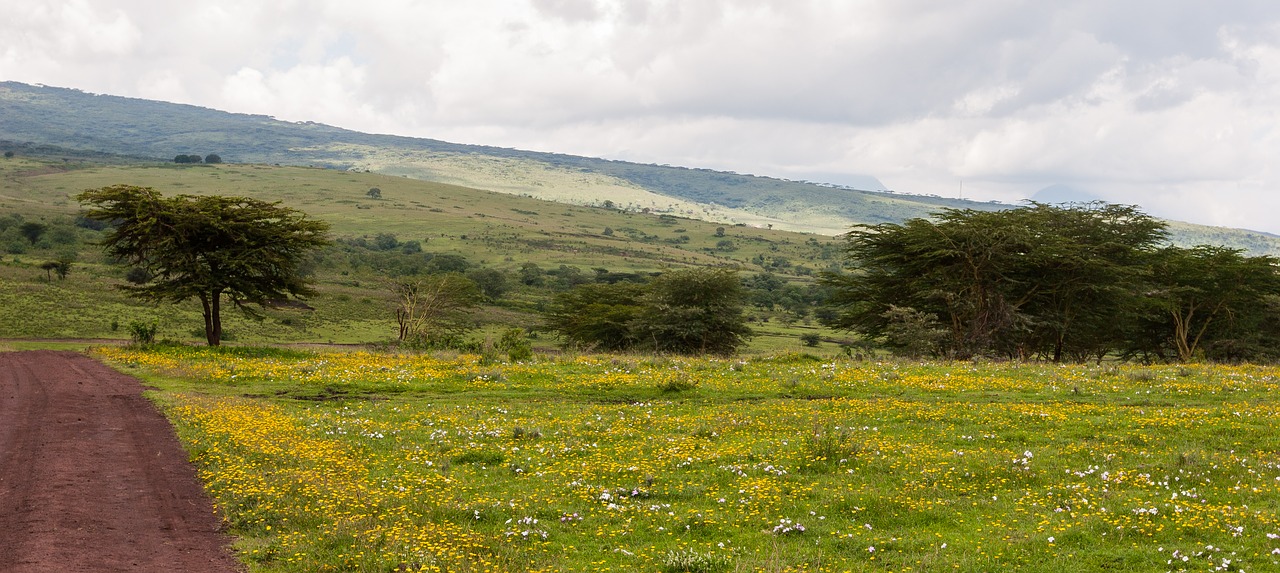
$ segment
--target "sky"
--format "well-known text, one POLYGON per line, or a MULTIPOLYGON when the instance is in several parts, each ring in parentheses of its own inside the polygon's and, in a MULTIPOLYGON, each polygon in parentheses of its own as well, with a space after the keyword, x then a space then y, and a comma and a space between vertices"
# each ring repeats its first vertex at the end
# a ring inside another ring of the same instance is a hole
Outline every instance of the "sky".
POLYGON ((1169 218, 1280 233, 1280 3, 1269 0, 1118 0, 1045 2, 1038 0, 224 0, 180 3, 152 0, 25 0, 8 4, 0 21, 0 79, 190 104, 293 121, 314 121, 360 131, 856 185, 870 175, 897 192, 1016 202, 1054 184, 1169 218))

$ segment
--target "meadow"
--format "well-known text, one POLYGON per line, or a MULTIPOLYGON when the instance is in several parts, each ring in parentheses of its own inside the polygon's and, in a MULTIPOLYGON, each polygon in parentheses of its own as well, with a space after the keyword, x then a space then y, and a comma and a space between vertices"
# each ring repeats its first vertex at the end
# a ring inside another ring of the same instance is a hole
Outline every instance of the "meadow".
MULTIPOLYGON (((281 203, 333 224, 333 237, 339 241, 372 240, 381 233, 421 245, 416 259, 395 251, 373 251, 340 244, 318 253, 314 277, 318 294, 307 301, 315 311, 267 310, 267 321, 245 319, 236 312, 223 313, 234 342, 366 344, 388 340, 397 334, 389 282, 406 269, 377 267, 379 260, 422 266, 424 256, 461 256, 474 268, 503 272, 510 290, 499 300, 489 301, 476 317, 481 326, 496 331, 515 326, 536 330, 540 322, 539 310, 554 294, 554 286, 528 287, 517 280, 522 266, 531 262, 551 273, 564 266, 593 277, 598 271, 647 274, 691 266, 736 266, 745 277, 769 270, 796 286, 809 287, 818 272, 839 263, 839 250, 835 238, 682 218, 669 213, 571 205, 378 174, 327 169, 257 165, 179 165, 168 163, 130 163, 56 162, 18 157, 0 162, 0 218, 19 216, 72 232, 66 244, 44 240, 32 245, 0 226, 0 272, 0 338, 128 338, 127 326, 134 320, 161 324, 160 338, 187 342, 203 339, 199 302, 155 305, 134 301, 118 290, 128 269, 104 259, 97 242, 99 235, 71 224, 80 207, 74 196, 83 190, 123 183, 153 187, 166 193, 243 195, 281 203), (76 260, 66 280, 51 277, 38 266, 71 251, 76 260), (371 188, 380 189, 380 199, 367 195, 371 188)), ((802 347, 799 335, 816 332, 829 340, 844 338, 811 322, 798 324, 775 320, 762 325, 751 351, 771 352, 802 347)), ((777 319, 786 313, 780 309, 755 312, 759 318, 777 319)), ((555 341, 546 336, 534 343, 543 348, 555 347, 555 341)), ((627 198, 616 196, 616 205, 626 206, 627 198)))
POLYGON ((1271 426, 1279 411, 1280 368, 1251 366, 1185 365, 1170 366, 880 362, 790 354, 741 360, 562 354, 513 364, 479 356, 162 346, 100 348, 95 355, 155 386, 149 395, 172 420, 252 571, 1265 571, 1280 566, 1280 435, 1271 426))

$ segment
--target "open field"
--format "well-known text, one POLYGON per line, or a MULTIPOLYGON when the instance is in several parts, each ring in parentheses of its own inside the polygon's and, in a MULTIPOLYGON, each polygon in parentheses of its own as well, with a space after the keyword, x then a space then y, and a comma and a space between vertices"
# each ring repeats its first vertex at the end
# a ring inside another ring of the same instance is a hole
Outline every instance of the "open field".
POLYGON ((1280 369, 1272 367, 879 363, 789 355, 740 361, 567 355, 524 363, 487 363, 476 357, 161 347, 98 349, 97 355, 156 386, 151 396, 169 415, 238 541, 238 549, 253 571, 1049 571, 1266 571, 1280 566, 1280 438, 1271 425, 1279 412, 1280 369))
MULTIPOLYGON (((813 284, 813 274, 839 262, 836 239, 746 226, 721 225, 663 214, 562 204, 399 177, 325 169, 260 165, 94 164, 17 158, 0 162, 0 218, 17 215, 80 234, 61 244, 46 240, 30 245, 18 238, 0 246, 11 251, 0 255, 0 338, 128 338, 127 326, 134 320, 159 323, 161 339, 196 341, 203 338, 199 303, 148 305, 130 299, 114 287, 124 284, 125 268, 107 261, 91 243, 98 235, 70 223, 80 207, 73 197, 83 190, 117 184, 151 186, 165 193, 242 195, 285 204, 332 224, 335 239, 364 241, 383 233, 420 244, 421 253, 407 254, 337 245, 318 254, 315 272, 318 295, 307 301, 314 311, 269 310, 265 321, 250 320, 233 311, 223 313, 231 343, 377 343, 397 334, 388 282, 400 276, 416 277, 430 256, 462 256, 472 267, 504 272, 510 292, 491 302, 476 317, 493 331, 505 326, 538 327, 538 311, 555 293, 550 287, 530 288, 516 280, 522 265, 533 263, 552 273, 564 265, 591 277, 601 269, 617 273, 652 273, 689 266, 736 266, 744 276, 768 270, 798 285, 813 284), (72 250, 76 261, 66 281, 50 276, 38 266, 72 250), (382 192, 379 200, 366 195, 374 186, 382 192)), ((748 351, 767 352, 800 349, 799 335, 815 331, 831 341, 837 334, 810 324, 783 325, 772 320, 748 351)), ((557 342, 545 335, 534 344, 548 350, 557 342)))

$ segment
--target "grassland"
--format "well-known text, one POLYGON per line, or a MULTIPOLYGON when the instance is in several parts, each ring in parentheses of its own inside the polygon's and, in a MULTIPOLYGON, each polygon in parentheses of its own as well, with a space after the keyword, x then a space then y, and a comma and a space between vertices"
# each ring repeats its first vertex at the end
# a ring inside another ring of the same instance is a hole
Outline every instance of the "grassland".
POLYGON ((1280 563, 1280 436, 1274 431, 1280 371, 1271 367, 879 363, 791 354, 740 361, 568 355, 522 363, 486 363, 476 356, 425 356, 174 347, 153 349, 103 348, 97 354, 158 388, 151 395, 174 422, 252 571, 1220 571, 1273 571, 1280 563))
MULTIPOLYGON (((80 208, 73 197, 82 190, 116 184, 150 186, 167 193, 240 195, 280 202, 331 223, 338 239, 371 239, 378 234, 393 234, 401 241, 419 241, 425 255, 460 255, 475 266, 507 272, 513 290, 478 315, 485 325, 537 326, 537 308, 549 298, 549 292, 520 286, 513 276, 527 262, 552 271, 564 265, 591 275, 596 268, 621 273, 651 273, 686 265, 729 265, 741 269, 744 275, 769 269, 800 284, 812 283, 812 276, 801 276, 836 264, 839 252, 835 238, 745 226, 721 225, 663 214, 564 204, 400 177, 314 168, 249 165, 100 164, 17 158, 0 162, 0 217, 18 213, 29 220, 68 223, 80 208), (368 189, 379 188, 381 199, 369 197, 368 189)), ((94 234, 82 229, 75 245, 39 244, 0 257, 0 338, 127 338, 125 327, 133 320, 159 323, 163 339, 198 340, 199 304, 146 306, 122 296, 114 287, 123 283, 125 269, 104 260, 92 244, 94 234), (51 279, 37 267, 69 248, 76 250, 77 262, 68 280, 51 279)), ((266 321, 249 320, 230 312, 226 317, 232 343, 293 342, 371 343, 385 340, 396 333, 386 281, 394 277, 369 263, 375 252, 326 253, 316 269, 319 295, 308 301, 314 312, 270 311, 266 321)), ((798 334, 816 331, 831 339, 835 333, 802 324, 784 327, 769 323, 755 344, 760 351, 799 348, 798 334)), ((538 344, 550 348, 555 341, 543 338, 538 344)))

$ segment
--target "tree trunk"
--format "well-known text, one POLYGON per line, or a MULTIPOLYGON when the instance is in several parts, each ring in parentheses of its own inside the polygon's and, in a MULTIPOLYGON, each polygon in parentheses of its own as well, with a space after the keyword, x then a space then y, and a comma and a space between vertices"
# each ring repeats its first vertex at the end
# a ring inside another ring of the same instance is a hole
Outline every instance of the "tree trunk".
POLYGON ((222 334, 222 330, 220 318, 220 290, 216 290, 210 293, 200 295, 204 313, 206 339, 209 346, 219 346, 222 334))

